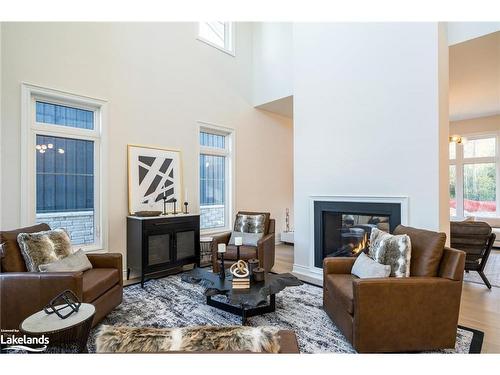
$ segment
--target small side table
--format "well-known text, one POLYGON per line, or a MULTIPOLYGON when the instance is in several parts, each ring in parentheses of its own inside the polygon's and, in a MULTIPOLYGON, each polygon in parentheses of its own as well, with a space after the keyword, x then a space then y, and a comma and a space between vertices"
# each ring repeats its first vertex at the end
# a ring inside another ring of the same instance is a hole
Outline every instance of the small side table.
MULTIPOLYGON (((92 304, 82 303, 78 312, 74 313, 65 319, 62 319, 55 314, 47 314, 42 310, 26 318, 20 325, 20 331, 25 334, 35 336, 46 335, 49 339, 48 347, 60 347, 63 351, 83 353, 88 353, 87 343, 95 312, 95 308, 92 304)), ((64 308, 61 313, 65 313, 64 308)))
POLYGON ((212 255, 211 251, 211 247, 212 237, 200 237, 200 266, 203 267, 209 266, 211 263, 212 255))

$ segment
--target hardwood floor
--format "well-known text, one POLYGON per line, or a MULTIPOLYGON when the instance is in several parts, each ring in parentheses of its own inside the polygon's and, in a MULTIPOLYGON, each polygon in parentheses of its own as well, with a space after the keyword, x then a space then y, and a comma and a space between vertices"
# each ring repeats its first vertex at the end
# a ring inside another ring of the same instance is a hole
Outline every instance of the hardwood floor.
MULTIPOLYGON (((459 324, 468 327, 480 330, 484 332, 484 339, 482 349, 482 353, 500 353, 500 288, 494 286, 490 291, 484 285, 468 282, 464 282, 459 320, 459 324)), ((278 273, 291 272, 293 264, 293 246, 287 245, 277 245, 275 264, 273 271, 278 273)), ((500 268, 500 251, 494 251, 491 255, 487 263, 497 264, 500 268)))

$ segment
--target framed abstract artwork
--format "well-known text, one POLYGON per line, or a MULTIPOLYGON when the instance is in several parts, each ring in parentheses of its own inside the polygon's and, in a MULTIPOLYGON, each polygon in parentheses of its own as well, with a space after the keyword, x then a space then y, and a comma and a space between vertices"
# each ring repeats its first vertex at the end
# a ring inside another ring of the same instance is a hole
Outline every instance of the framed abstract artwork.
POLYGON ((173 198, 177 199, 177 207, 180 207, 182 200, 181 151, 134 145, 128 145, 128 182, 129 204, 129 213, 132 214, 139 211, 163 211, 163 200, 166 195, 167 202, 173 202, 173 198))

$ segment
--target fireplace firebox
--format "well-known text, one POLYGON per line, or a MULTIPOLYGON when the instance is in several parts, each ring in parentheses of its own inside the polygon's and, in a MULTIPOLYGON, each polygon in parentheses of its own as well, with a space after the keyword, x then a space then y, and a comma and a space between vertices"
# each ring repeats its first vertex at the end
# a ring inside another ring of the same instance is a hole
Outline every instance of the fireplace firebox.
POLYGON ((373 227, 391 233, 401 222, 401 203, 328 201, 314 201, 314 210, 315 267, 322 268, 323 259, 327 257, 343 257, 356 256, 368 249, 370 235, 373 227))

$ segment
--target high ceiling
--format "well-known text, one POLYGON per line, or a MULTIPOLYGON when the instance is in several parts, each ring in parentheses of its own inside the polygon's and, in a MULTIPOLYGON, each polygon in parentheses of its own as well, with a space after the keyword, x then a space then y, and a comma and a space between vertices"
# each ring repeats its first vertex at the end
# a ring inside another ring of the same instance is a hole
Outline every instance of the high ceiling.
POLYGON ((451 46, 449 58, 450 70, 450 89, 449 93, 450 105, 450 121, 481 117, 500 114, 500 31, 485 36, 451 46))

